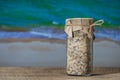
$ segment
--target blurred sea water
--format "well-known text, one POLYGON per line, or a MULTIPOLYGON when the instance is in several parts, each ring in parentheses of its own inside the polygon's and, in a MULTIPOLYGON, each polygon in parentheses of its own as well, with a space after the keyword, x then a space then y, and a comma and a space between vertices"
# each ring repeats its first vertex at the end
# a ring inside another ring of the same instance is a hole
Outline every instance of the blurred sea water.
POLYGON ((120 41, 120 7, 119 9, 120 4, 120 0, 0 0, 0 38, 50 38, 65 39, 66 37, 66 35, 64 31, 65 20, 66 18, 83 17, 89 17, 94 18, 95 21, 101 19, 102 19, 106 22, 99 28, 95 27, 95 34, 96 38, 109 38, 116 41, 120 41))

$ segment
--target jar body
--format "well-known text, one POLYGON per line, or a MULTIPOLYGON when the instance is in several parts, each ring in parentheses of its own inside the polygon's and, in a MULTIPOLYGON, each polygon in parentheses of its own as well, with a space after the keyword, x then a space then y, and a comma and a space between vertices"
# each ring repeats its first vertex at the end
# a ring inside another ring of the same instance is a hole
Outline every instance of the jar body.
POLYGON ((73 33, 73 37, 68 37, 67 40, 67 66, 66 71, 68 75, 85 75, 83 76, 91 75, 91 73, 93 66, 93 41, 92 39, 88 37, 88 35, 80 30, 75 31, 73 33))

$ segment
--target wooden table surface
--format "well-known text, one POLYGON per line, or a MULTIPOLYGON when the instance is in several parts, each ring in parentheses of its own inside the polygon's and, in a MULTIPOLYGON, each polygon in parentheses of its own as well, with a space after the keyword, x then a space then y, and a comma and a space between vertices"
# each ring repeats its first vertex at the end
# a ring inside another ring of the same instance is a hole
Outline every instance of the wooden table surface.
POLYGON ((0 67, 0 80, 120 80, 120 68, 94 68, 93 73, 93 75, 88 77, 82 76, 68 76, 65 71, 65 68, 58 68, 50 67, 52 68, 46 67, 0 67))

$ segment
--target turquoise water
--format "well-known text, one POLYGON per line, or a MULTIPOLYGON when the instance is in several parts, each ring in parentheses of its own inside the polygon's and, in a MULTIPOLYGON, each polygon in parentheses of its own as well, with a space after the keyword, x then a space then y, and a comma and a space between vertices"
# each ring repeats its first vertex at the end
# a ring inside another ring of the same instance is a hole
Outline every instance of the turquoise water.
MULTIPOLYGON (((102 27, 104 28, 96 28, 97 32, 95 33, 98 38, 101 37, 106 37, 104 34, 108 33, 107 34, 107 38, 110 38, 114 40, 114 36, 116 36, 118 41, 120 40, 120 38, 115 34, 119 34, 120 26, 120 7, 119 9, 120 4, 120 0, 0 0, 0 30, 2 30, 1 33, 5 31, 6 33, 5 35, 5 32, 2 36, 0 34, 0 39, 1 37, 2 39, 4 34, 4 38, 7 35, 7 33, 6 31, 15 31, 17 32, 15 33, 20 33, 16 31, 34 31, 32 33, 32 34, 43 35, 39 33, 50 34, 51 32, 51 36, 56 31, 47 32, 47 31, 51 30, 60 29, 64 30, 65 20, 66 18, 79 17, 91 17, 95 19, 95 21, 99 19, 103 19, 105 22, 102 27), (102 36, 98 36, 98 34, 102 34, 102 36), (111 30, 107 29, 109 28, 113 29, 111 30), (42 29, 43 29, 41 33, 40 30, 42 29), (36 29, 40 29, 36 31, 36 29), (48 30, 46 31, 46 29, 50 29, 48 30), (118 31, 114 30, 117 29, 118 31), (44 26, 46 28, 43 28, 44 26), (96 33, 99 32, 101 33, 96 33), (109 36, 111 37, 108 37, 109 36)), ((11 37, 15 38, 11 35, 6 38, 11 37)), ((61 34, 65 37, 65 33, 61 34)), ((8 34, 13 34, 9 32, 8 34)), ((56 33, 55 33, 55 34, 59 35, 56 33)))

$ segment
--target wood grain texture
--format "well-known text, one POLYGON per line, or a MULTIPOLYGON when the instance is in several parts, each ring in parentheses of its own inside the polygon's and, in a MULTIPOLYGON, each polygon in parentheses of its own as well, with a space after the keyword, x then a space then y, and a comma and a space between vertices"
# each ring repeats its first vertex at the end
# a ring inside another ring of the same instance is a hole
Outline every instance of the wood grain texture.
POLYGON ((57 68, 41 67, 0 67, 0 80, 102 80, 100 79, 105 80, 120 80, 120 68, 94 68, 93 73, 93 75, 91 76, 86 77, 84 76, 68 76, 66 73, 66 72, 65 68, 57 68))

